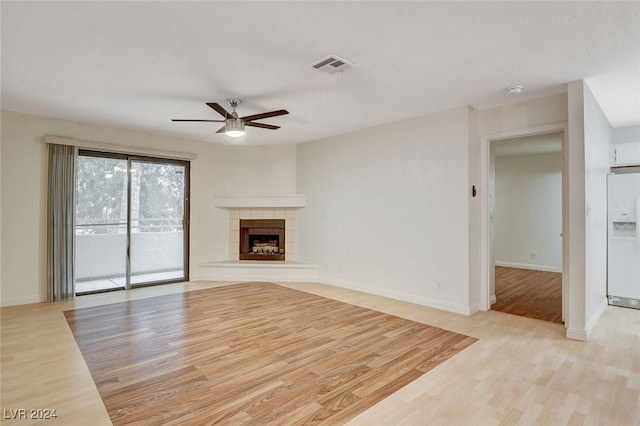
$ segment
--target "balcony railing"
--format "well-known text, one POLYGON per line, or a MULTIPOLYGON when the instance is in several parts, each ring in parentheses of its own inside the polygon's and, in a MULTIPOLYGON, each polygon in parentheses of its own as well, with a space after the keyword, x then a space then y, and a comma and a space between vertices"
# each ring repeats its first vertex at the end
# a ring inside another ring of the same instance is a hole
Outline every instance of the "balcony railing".
MULTIPOLYGON (((127 223, 120 220, 79 220, 76 226, 76 257, 75 274, 78 281, 122 276, 126 270, 127 223)), ((132 219, 131 228, 130 252, 131 256, 131 275, 151 274, 169 271, 182 270, 184 262, 184 237, 181 219, 132 219)))
MULTIPOLYGON (((76 235, 118 234, 126 234, 127 230, 127 223, 126 219, 76 219, 76 235)), ((183 220, 176 218, 147 218, 143 219, 131 219, 131 233, 144 232, 178 232, 183 230, 183 220)))

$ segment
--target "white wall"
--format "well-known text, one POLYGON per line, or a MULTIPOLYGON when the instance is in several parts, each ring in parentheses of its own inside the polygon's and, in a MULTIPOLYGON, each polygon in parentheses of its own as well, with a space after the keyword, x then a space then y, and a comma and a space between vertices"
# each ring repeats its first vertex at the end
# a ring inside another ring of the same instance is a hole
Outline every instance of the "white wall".
POLYGON ((500 156, 495 157, 495 211, 494 215, 495 229, 495 261, 497 265, 558 272, 562 272, 562 180, 563 160, 561 152, 556 153, 500 156), (535 251, 536 259, 531 258, 530 253, 535 251))
POLYGON ((471 312, 469 296, 469 108, 460 108, 298 145, 297 154, 297 191, 307 194, 307 207, 298 212, 298 260, 319 264, 321 275, 326 282, 463 313, 471 312))
POLYGON ((611 144, 626 143, 640 143, 640 126, 629 126, 626 127, 611 129, 611 137, 612 135, 611 144))
POLYGON ((326 282, 458 312, 474 312, 481 304, 481 257, 480 200, 485 189, 481 187, 480 136, 567 121, 567 94, 562 94, 479 111, 462 108, 298 145, 297 190, 307 194, 307 207, 299 212, 298 260, 319 264, 321 279, 326 282), (478 187, 478 197, 471 197, 471 185, 478 187), (367 229, 377 230, 374 238, 367 236, 367 229), (436 289, 439 281, 444 290, 436 289))
POLYGON ((609 171, 609 148, 612 137, 611 132, 611 126, 585 81, 583 86, 584 94, 584 117, 585 130, 584 134, 585 154, 585 193, 586 212, 585 245, 586 249, 585 270, 585 321, 587 333, 592 329, 606 303, 607 263, 607 175, 609 171))
POLYGON ((569 209, 568 208, 569 226, 565 231, 570 249, 567 269, 564 278, 568 283, 569 315, 565 319, 567 330, 567 336, 579 340, 587 340, 585 318, 585 185, 584 100, 583 81, 577 81, 568 84, 569 117, 566 144, 569 209))
POLYGON ((200 262, 228 259, 228 210, 214 208, 214 193, 294 193, 296 168, 295 146, 263 146, 241 147, 211 144, 75 122, 2 111, 1 137, 2 143, 1 174, 2 217, 1 304, 31 303, 43 300, 46 294, 46 223, 47 149, 43 139, 46 134, 96 141, 165 150, 196 153, 198 157, 191 162, 191 220, 190 274, 193 281, 201 275, 200 262))
POLYGON ((556 95, 482 110, 479 111, 478 124, 478 135, 488 135, 509 130, 514 130, 523 129, 536 126, 567 121, 567 94, 564 93, 556 95))
POLYGON ((609 146, 611 142, 611 127, 585 82, 581 80, 568 84, 569 109, 568 148, 570 213, 569 242, 571 248, 569 270, 569 293, 570 308, 566 336, 586 341, 606 302, 607 227, 606 222, 606 176, 609 170, 609 146))
MULTIPOLYGON (((2 175, 3 177, 2 168, 2 141, 3 139, 0 133, 0 307, 2 304, 3 275, 2 260, 3 256, 2 249, 3 244, 1 244, 3 236, 2 231, 3 216, 4 216, 2 208, 3 191, 2 190, 3 184, 2 175)), ((0 116, 0 129, 1 127, 1 121, 2 121, 0 116)))
POLYGON ((483 190, 478 179, 481 165, 479 160, 480 156, 480 146, 478 143, 479 112, 473 108, 469 108, 468 133, 468 166, 469 168, 467 194, 473 195, 469 198, 468 207, 468 213, 469 221, 468 225, 469 257, 468 261, 469 269, 469 304, 473 313, 480 308, 481 290, 479 285, 473 285, 473 283, 477 283, 482 271, 481 265, 482 253, 481 245, 474 243, 479 240, 482 227, 481 223, 482 219, 480 215, 475 213, 480 212, 481 206, 481 198, 483 194, 483 190), (472 191, 475 186, 476 194, 474 198, 472 191))

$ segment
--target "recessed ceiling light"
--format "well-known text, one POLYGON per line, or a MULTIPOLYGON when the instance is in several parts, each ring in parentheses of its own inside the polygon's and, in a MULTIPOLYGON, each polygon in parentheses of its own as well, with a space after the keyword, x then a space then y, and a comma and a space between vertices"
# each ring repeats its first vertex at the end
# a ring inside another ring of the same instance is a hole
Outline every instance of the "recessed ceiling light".
POLYGON ((523 92, 524 90, 524 86, 520 85, 513 85, 515 86, 511 86, 505 89, 506 91, 507 92, 511 94, 519 94, 523 92))

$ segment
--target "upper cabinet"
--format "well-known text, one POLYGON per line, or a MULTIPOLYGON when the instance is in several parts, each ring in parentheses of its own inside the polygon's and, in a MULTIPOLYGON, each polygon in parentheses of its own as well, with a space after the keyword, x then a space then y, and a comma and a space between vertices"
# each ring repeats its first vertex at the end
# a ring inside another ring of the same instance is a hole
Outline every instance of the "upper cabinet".
POLYGON ((634 142, 630 143, 615 144, 611 146, 611 163, 612 167, 627 166, 640 166, 640 142, 634 142))

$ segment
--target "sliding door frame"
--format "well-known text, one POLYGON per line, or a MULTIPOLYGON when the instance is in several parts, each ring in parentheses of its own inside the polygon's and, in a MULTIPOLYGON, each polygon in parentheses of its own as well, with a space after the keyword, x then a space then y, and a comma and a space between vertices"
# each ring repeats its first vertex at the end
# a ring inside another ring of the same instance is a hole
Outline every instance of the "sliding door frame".
MULTIPOLYGON (((189 249, 190 243, 190 173, 190 161, 186 160, 119 153, 93 150, 89 149, 80 149, 77 157, 84 156, 98 158, 107 158, 127 160, 127 221, 126 244, 126 265, 125 288, 127 290, 134 288, 189 281, 190 263, 189 249), (138 284, 131 286, 131 206, 132 189, 131 167, 132 161, 144 162, 158 164, 170 164, 184 166, 184 206, 182 223, 183 229, 183 278, 179 279, 170 279, 138 284)), ((115 292, 120 289, 114 289, 115 292)))
MULTIPOLYGON (((184 186, 184 207, 182 223, 183 229, 183 269, 184 279, 172 279, 139 284, 136 284, 133 288, 180 282, 189 281, 189 256, 190 194, 190 161, 184 160, 135 155, 127 155, 129 176, 128 185, 128 207, 127 211, 128 217, 128 229, 131 225, 131 182, 132 182, 130 170, 132 161, 144 162, 158 164, 170 164, 183 166, 185 171, 184 186)), ((127 289, 132 288, 130 281, 131 256, 130 249, 130 239, 131 233, 129 228, 128 230, 127 247, 127 289)))

